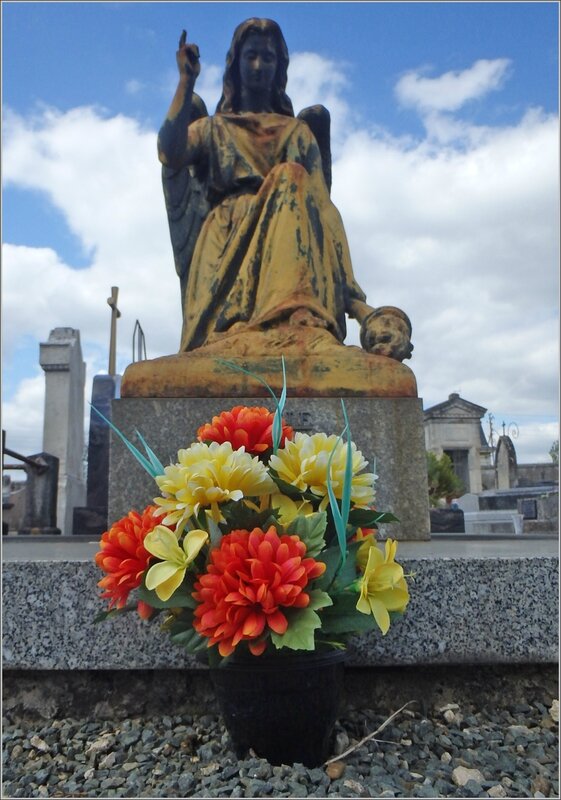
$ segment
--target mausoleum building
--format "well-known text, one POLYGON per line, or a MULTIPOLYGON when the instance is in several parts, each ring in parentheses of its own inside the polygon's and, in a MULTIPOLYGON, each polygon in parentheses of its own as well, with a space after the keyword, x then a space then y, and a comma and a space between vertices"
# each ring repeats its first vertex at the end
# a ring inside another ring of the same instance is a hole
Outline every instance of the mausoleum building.
POLYGON ((451 393, 448 400, 424 410, 425 449, 439 456, 446 454, 451 458, 455 472, 465 486, 465 493, 479 494, 483 490, 495 488, 495 478, 493 460, 493 449, 489 444, 483 430, 481 420, 487 412, 486 408, 461 398, 458 393, 451 393))

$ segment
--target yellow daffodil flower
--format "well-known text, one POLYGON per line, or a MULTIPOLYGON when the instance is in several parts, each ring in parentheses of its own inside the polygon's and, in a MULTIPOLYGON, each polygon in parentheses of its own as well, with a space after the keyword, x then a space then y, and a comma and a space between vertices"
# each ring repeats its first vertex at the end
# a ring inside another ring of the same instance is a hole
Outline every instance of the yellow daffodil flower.
POLYGON ((147 551, 162 560, 151 566, 146 575, 146 587, 150 590, 154 590, 160 600, 167 601, 183 581, 187 568, 194 560, 208 539, 208 532, 201 530, 192 530, 185 535, 181 547, 178 543, 175 533, 171 531, 163 525, 159 525, 144 538, 144 546, 147 551))
POLYGON ((388 539, 385 544, 385 554, 376 546, 370 547, 365 571, 360 583, 360 596, 356 606, 357 610, 366 614, 372 614, 383 635, 387 634, 390 624, 389 611, 404 611, 409 601, 409 594, 402 567, 394 561, 398 542, 388 539))
POLYGON ((315 512, 311 503, 305 500, 297 502, 288 496, 278 493, 271 495, 271 508, 279 510, 279 521, 285 527, 289 525, 297 516, 306 516, 315 512))
POLYGON ((209 508, 215 522, 223 521, 218 505, 228 501, 238 501, 245 497, 256 497, 273 492, 276 487, 269 474, 265 465, 242 448, 234 451, 230 442, 212 444, 197 443, 178 452, 178 463, 166 467, 164 474, 155 479, 163 495, 153 500, 162 510, 164 525, 176 524, 176 534, 180 536, 188 519, 202 508, 209 508))
POLYGON ((375 536, 374 532, 369 529, 364 529, 368 533, 366 533, 359 527, 356 532, 356 541, 363 541, 356 553, 356 564, 363 573, 366 568, 370 549, 376 546, 375 536))
MULTIPOLYGON (((309 490, 314 494, 323 498, 319 508, 323 510, 329 502, 327 485, 328 465, 333 450, 335 449, 330 468, 332 488, 336 497, 341 500, 343 490, 347 451, 346 444, 334 435, 327 436, 324 432, 310 435, 297 432, 292 441, 286 441, 284 448, 278 450, 276 455, 271 456, 269 464, 278 474, 282 480, 297 487, 301 491, 309 490)), ((354 443, 352 443, 352 463, 351 500, 355 506, 369 506, 374 500, 374 482, 377 476, 372 473, 360 473, 368 464, 354 443)))

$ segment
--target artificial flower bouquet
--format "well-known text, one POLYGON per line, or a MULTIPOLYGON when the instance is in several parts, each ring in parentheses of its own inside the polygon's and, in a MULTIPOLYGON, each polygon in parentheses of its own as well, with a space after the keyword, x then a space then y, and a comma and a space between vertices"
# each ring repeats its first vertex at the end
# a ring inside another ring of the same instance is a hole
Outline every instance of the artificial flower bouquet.
POLYGON ((143 512, 132 511, 103 532, 95 562, 107 574, 98 582, 110 607, 97 617, 98 621, 135 608, 144 620, 159 618, 172 640, 192 653, 207 651, 211 665, 237 652, 256 656, 271 653, 345 647, 347 636, 378 628, 385 635, 393 616, 403 613, 410 599, 405 574, 395 559, 397 543, 389 539, 381 546, 374 537, 378 523, 396 520, 395 516, 374 509, 376 474, 366 471, 367 462, 351 440, 344 406, 346 426, 341 436, 295 432, 282 418, 286 389, 274 413, 263 407, 237 406, 216 416, 197 430, 197 441, 178 452, 177 463, 164 467, 140 435, 146 457, 112 426, 155 481, 160 492, 143 512), (136 593, 135 603, 128 603, 131 592, 136 593))

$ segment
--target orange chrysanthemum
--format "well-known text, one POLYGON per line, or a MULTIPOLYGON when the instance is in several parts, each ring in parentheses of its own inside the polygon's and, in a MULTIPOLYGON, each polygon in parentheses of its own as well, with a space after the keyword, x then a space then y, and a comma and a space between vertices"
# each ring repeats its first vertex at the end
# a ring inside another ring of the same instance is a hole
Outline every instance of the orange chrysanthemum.
POLYGON ((305 557, 306 547, 298 536, 280 535, 273 526, 266 532, 256 527, 253 531, 236 530, 223 537, 219 546, 212 551, 207 572, 198 578, 193 596, 199 603, 194 613, 194 626, 198 633, 209 638, 209 646, 217 644, 221 656, 230 655, 240 641, 246 640, 252 653, 259 656, 266 647, 266 634, 271 630, 282 635, 289 625, 282 608, 302 608, 308 606, 310 598, 304 590, 309 582, 322 574, 326 567, 324 563, 305 557))
MULTIPOLYGON (((201 426, 197 433, 199 441, 208 442, 213 441, 219 443, 230 442, 234 450, 244 446, 247 453, 260 454, 272 447, 272 429, 274 417, 274 413, 263 407, 256 407, 236 406, 230 411, 226 411, 217 416, 213 416, 212 422, 201 426)), ((283 422, 280 446, 284 446, 285 440, 292 439, 293 429, 283 422)))
MULTIPOLYGON (((152 556, 143 546, 144 538, 161 522, 154 516, 157 506, 149 506, 141 513, 133 511, 118 521, 107 531, 102 534, 100 542, 100 550, 95 557, 95 563, 108 575, 98 582, 99 587, 105 590, 100 599, 109 599, 109 608, 123 608, 127 601, 129 592, 140 585, 144 573, 152 556)), ((149 618, 153 609, 143 601, 139 601, 137 608, 139 615, 144 619, 149 618)))

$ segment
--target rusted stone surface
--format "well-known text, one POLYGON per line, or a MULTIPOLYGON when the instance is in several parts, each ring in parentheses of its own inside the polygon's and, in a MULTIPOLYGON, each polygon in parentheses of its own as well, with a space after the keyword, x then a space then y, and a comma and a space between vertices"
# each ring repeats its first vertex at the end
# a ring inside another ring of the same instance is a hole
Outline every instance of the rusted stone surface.
POLYGON ((193 351, 130 364, 122 378, 121 397, 268 397, 267 389, 258 381, 222 364, 220 358, 231 361, 265 380, 276 392, 282 389, 281 353, 284 357, 289 391, 293 397, 337 397, 341 396, 398 398, 403 397, 417 397, 416 379, 411 369, 396 360, 383 356, 370 354, 358 347, 341 345, 325 329, 287 325, 266 331, 253 331, 225 336, 211 344, 193 351))

